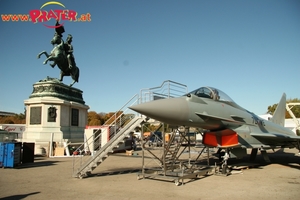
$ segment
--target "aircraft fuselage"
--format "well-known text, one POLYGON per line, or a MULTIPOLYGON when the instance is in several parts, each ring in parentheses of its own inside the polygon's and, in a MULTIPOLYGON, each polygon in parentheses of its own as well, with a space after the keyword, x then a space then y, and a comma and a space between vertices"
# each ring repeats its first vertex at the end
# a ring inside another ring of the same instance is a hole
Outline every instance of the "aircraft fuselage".
POLYGON ((196 127, 204 129, 203 143, 208 146, 225 148, 232 147, 259 148, 272 148, 276 146, 288 147, 294 146, 294 140, 289 137, 295 137, 295 133, 288 129, 282 126, 267 120, 263 119, 241 107, 232 100, 223 92, 214 88, 203 87, 184 96, 176 98, 164 99, 157 100, 137 105, 131 107, 131 109, 136 111, 149 117, 168 124, 181 126, 196 127))

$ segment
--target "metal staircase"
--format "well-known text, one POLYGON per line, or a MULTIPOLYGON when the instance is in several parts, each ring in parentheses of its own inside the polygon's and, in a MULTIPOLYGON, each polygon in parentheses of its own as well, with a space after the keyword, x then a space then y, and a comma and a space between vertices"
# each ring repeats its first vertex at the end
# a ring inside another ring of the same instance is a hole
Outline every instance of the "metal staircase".
MULTIPOLYGON (((205 146, 195 157, 191 155, 191 151, 190 140, 188 133, 189 133, 189 127, 179 127, 178 130, 179 134, 177 136, 174 131, 168 141, 163 136, 163 146, 149 146, 146 144, 150 141, 145 141, 142 146, 142 169, 140 173, 138 173, 138 179, 143 179, 150 178, 148 179, 169 180, 174 181, 175 185, 181 185, 184 181, 184 179, 196 179, 202 176, 208 175, 212 170, 211 166, 209 166, 209 153, 207 156, 207 165, 203 165, 203 157, 201 163, 200 157, 206 148, 205 146), (183 146, 184 142, 188 145, 183 146), (149 154, 145 157, 145 153, 149 154)), ((142 124, 142 129, 148 129, 150 123, 149 121, 142 124)))
POLYGON ((121 144, 130 137, 130 133, 134 131, 136 127, 140 127, 146 117, 139 114, 127 108, 133 105, 150 101, 157 99, 166 98, 170 98, 182 95, 187 93, 187 86, 182 84, 168 80, 163 82, 161 86, 152 88, 142 89, 139 94, 134 95, 126 104, 109 119, 105 122, 104 126, 110 127, 104 131, 109 131, 107 132, 103 132, 99 129, 90 137, 85 139, 85 141, 82 145, 78 147, 76 151, 81 153, 79 154, 81 155, 73 156, 73 177, 80 178, 86 177, 90 175, 93 170, 98 166, 110 155, 116 151, 121 144), (102 144, 102 136, 105 133, 105 137, 109 134, 109 140, 106 144, 102 144))
POLYGON ((117 133, 112 137, 108 143, 107 143, 97 151, 94 155, 89 157, 89 159, 77 168, 77 171, 75 168, 75 172, 73 175, 74 177, 81 178, 86 177, 98 166, 110 155, 118 148, 120 144, 121 144, 125 141, 124 140, 128 139, 130 132, 133 132, 136 127, 141 125, 139 124, 143 122, 143 117, 135 117, 129 121, 123 128, 119 129, 117 133))
POLYGON ((181 137, 179 137, 179 140, 175 141, 176 135, 175 133, 172 134, 168 143, 166 143, 164 153, 164 169, 167 170, 172 170, 176 168, 176 164, 180 155, 178 153, 184 140, 185 140, 184 138, 186 134, 186 132, 180 133, 181 135, 181 137))

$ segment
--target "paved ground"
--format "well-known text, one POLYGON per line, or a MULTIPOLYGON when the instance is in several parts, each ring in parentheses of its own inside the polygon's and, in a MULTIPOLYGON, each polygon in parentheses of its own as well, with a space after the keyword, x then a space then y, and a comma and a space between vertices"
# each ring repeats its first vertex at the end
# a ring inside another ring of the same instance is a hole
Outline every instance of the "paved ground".
MULTIPOLYGON (((208 199, 270 199, 290 199, 294 200, 300 198, 300 156, 295 156, 296 150, 289 150, 285 153, 279 152, 269 154, 272 164, 265 165, 260 155, 256 160, 260 163, 260 167, 243 170, 242 173, 231 175, 226 177, 213 175, 193 181, 190 181, 181 186, 177 186, 173 183, 168 181, 161 181, 149 179, 137 180, 137 173, 141 168, 142 164, 142 160, 140 156, 127 156, 123 153, 115 154, 111 156, 93 172, 93 176, 81 180, 72 177, 72 158, 36 158, 35 162, 30 164, 24 164, 18 168, 10 169, 0 169, 0 199, 199 199, 203 200, 208 199)), ((147 164, 153 161, 149 160, 147 164)))

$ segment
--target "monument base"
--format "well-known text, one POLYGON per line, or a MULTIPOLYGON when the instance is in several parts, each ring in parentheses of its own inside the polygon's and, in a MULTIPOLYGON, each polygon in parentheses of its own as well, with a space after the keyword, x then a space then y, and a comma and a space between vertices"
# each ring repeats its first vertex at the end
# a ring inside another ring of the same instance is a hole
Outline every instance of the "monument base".
MULTIPOLYGON (((47 78, 38 82, 33 85, 33 91, 29 98, 24 101, 26 108, 26 129, 23 135, 23 142, 32 142, 36 143, 36 148, 43 148, 48 149, 50 141, 62 144, 65 142, 68 143, 82 143, 84 140, 84 132, 87 121, 87 111, 89 108, 82 99, 82 91, 73 87, 67 86, 56 79, 47 77, 47 78)), ((35 152, 40 151, 35 148, 35 152)))

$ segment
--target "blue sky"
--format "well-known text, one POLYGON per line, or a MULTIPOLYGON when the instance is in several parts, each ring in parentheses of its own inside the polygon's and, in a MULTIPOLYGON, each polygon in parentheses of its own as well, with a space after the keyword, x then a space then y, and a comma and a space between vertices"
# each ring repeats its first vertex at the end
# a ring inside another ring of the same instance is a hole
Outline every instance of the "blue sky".
MULTIPOLYGON (((278 103, 283 92, 287 93, 287 98, 300 98, 299 82, 300 72, 300 1, 294 0, 254 0, 248 1, 234 0, 98 0, 59 0, 67 9, 74 10, 79 14, 91 13, 91 22, 65 22, 64 40, 69 33, 73 35, 74 56, 81 72, 79 82, 73 86, 83 91, 83 97, 90 110, 98 112, 111 112, 119 110, 129 99, 143 88, 149 88, 159 86, 164 80, 172 80, 187 85, 190 91, 202 86, 212 86, 220 89, 226 93, 239 105, 257 114, 265 114, 268 106, 278 103)), ((37 59, 37 54, 43 50, 51 51, 52 47, 50 41, 55 30, 47 28, 40 23, 24 22, 5 22, 1 19, 0 24, 0 62, 0 85, 1 89, 0 98, 0 111, 23 113, 24 109, 24 100, 29 98, 34 83, 47 77, 59 77, 59 68, 41 64, 45 58, 37 59)), ((28 14, 30 10, 38 9, 48 1, 36 0, 26 1, 8 0, 0 0, 0 14, 28 14)), ((59 5, 47 5, 43 9, 61 9, 59 5)), ((65 77, 64 84, 72 83, 71 77, 65 77)), ((55 25, 52 19, 47 25, 55 25)))

